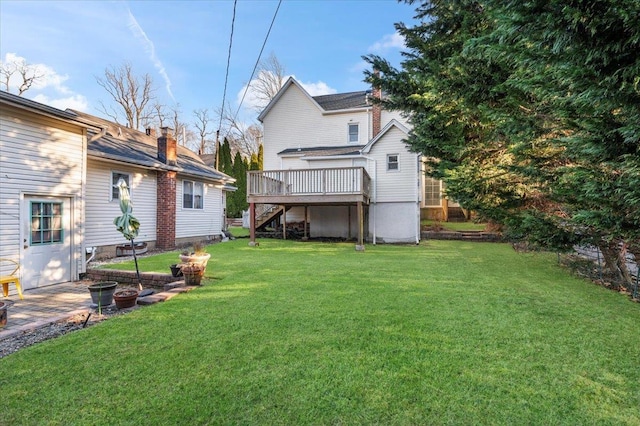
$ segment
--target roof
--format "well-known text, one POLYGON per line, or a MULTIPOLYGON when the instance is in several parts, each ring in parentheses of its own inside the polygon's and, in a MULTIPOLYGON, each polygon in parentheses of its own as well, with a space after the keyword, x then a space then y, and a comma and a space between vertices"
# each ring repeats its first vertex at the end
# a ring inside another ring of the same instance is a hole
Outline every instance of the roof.
POLYGON ((290 77, 282 86, 278 92, 260 114, 258 120, 262 122, 269 112, 287 90, 292 86, 296 86, 310 101, 314 105, 323 113, 328 113, 352 109, 366 108, 370 108, 371 104, 367 103, 367 99, 371 91, 365 91, 351 92, 327 95, 323 95, 312 97, 295 78, 290 77))
POLYGON ((350 145, 348 146, 324 147, 294 148, 286 149, 278 153, 278 155, 285 155, 300 154, 308 157, 315 156, 338 156, 359 155, 361 151, 365 146, 363 145, 350 145))
POLYGON ((81 117, 96 123, 97 127, 88 130, 88 142, 87 151, 89 157, 134 165, 157 170, 171 170, 189 176, 197 177, 205 180, 226 183, 234 183, 235 179, 207 165, 197 154, 185 147, 177 145, 177 162, 175 166, 165 164, 158 159, 157 138, 153 135, 148 135, 137 130, 124 127, 112 122, 79 111, 67 110, 81 117))
POLYGON ((66 110, 61 110, 11 93, 3 91, 0 91, 0 103, 14 106, 21 109, 30 111, 67 121, 72 121, 85 127, 92 124, 85 122, 72 111, 66 110))
POLYGON ((356 91, 358 92, 353 92, 314 96, 313 98, 324 110, 329 111, 341 110, 357 108, 362 108, 370 106, 368 103, 368 97, 371 92, 369 91, 356 91))

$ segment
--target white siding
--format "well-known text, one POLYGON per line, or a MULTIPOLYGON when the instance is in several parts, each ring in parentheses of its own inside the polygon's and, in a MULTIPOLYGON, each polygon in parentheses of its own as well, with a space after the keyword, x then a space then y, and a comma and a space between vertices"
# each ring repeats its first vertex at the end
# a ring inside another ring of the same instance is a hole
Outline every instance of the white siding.
POLYGON ((71 198, 72 248, 71 246, 72 277, 77 278, 79 272, 83 272, 83 213, 84 209, 83 188, 85 176, 85 164, 86 140, 84 128, 61 121, 3 106, 0 112, 0 257, 7 257, 16 260, 21 260, 23 255, 22 240, 27 237, 29 232, 27 219, 21 217, 21 202, 25 194, 59 196, 71 198))
POLYGON ((375 188, 375 202, 412 201, 416 201, 418 192, 418 158, 417 154, 409 152, 402 140, 407 135, 396 127, 392 127, 387 133, 372 146, 369 157, 375 160, 376 170, 368 170, 371 177, 376 179, 372 184, 375 188), (387 170, 387 154, 397 154, 399 158, 399 170, 387 170))
POLYGON ((373 239, 375 233, 376 242, 397 243, 411 243, 416 242, 416 237, 419 227, 419 209, 417 203, 405 202, 404 203, 396 202, 394 203, 377 203, 370 207, 369 224, 369 240, 373 239))
POLYGON ((90 159, 88 165, 86 199, 86 246, 99 246, 121 244, 128 242, 117 229, 113 223, 114 219, 122 214, 118 200, 111 200, 111 172, 130 173, 130 190, 134 216, 140 221, 140 229, 136 242, 156 241, 156 203, 157 189, 155 172, 122 164, 102 162, 90 159))
POLYGON ((221 235, 223 225, 222 221, 223 215, 222 205, 223 199, 223 190, 212 184, 204 183, 204 192, 203 209, 183 209, 183 180, 195 181, 195 179, 178 177, 177 183, 176 222, 176 238, 184 238, 200 236, 217 236, 221 235))
POLYGON ((264 170, 276 170, 281 168, 280 160, 277 154, 285 149, 294 148, 303 148, 325 146, 341 146, 348 145, 348 123, 359 123, 360 140, 357 144, 363 145, 368 142, 369 114, 365 111, 361 111, 323 115, 321 110, 295 85, 290 85, 264 119, 264 170))

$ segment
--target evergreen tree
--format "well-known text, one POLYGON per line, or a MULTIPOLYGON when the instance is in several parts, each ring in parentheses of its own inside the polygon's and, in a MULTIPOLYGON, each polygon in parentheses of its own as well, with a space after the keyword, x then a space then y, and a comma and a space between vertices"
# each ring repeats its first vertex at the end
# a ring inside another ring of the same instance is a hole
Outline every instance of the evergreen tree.
POLYGON ((238 189, 227 198, 227 212, 230 217, 242 217, 242 211, 248 208, 246 188, 247 182, 246 175, 248 168, 247 164, 240 153, 241 152, 237 152, 234 158, 231 175, 236 179, 236 186, 238 189))
POLYGON ((258 166, 257 170, 264 170, 263 166, 264 164, 264 149, 263 144, 260 144, 258 150, 258 166))
POLYGON ((219 159, 220 165, 220 171, 228 175, 232 175, 233 163, 233 159, 231 154, 230 145, 225 137, 224 142, 220 147, 220 155, 219 159))
POLYGON ((378 85, 391 96, 384 102, 388 108, 401 110, 409 115, 413 130, 407 141, 412 149, 429 157, 429 174, 445 181, 449 195, 464 206, 507 225, 512 234, 547 247, 568 248, 579 241, 597 244, 605 251, 622 245, 634 250, 640 236, 640 62, 640 1, 509 1, 424 1, 416 10, 421 23, 411 29, 397 23, 397 29, 405 38, 408 50, 400 71, 378 56, 365 57, 381 74, 367 73, 367 81, 378 85))

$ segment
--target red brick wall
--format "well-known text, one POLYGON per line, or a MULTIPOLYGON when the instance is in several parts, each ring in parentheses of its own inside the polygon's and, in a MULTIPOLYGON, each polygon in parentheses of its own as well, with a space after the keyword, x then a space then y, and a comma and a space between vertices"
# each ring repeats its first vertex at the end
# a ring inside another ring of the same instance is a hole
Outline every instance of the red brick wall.
POLYGON ((176 172, 158 172, 157 179, 157 219, 156 242, 156 247, 160 249, 173 249, 175 246, 176 232, 175 226, 176 222, 176 189, 177 183, 176 172))

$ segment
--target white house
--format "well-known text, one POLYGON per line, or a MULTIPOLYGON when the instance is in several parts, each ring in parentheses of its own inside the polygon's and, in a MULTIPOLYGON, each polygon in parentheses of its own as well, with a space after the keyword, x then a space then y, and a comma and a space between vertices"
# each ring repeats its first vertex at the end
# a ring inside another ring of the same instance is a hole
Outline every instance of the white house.
POLYGON ((86 269, 87 249, 96 247, 98 256, 108 257, 115 255, 116 247, 127 242, 113 224, 114 217, 121 215, 117 190, 112 186, 121 177, 129 183, 134 215, 141 221, 140 233, 136 242, 145 242, 153 248, 169 249, 184 243, 220 238, 224 224, 226 191, 233 190, 234 179, 205 165, 197 155, 186 148, 178 146, 168 128, 157 139, 150 129, 147 134, 122 127, 97 117, 71 110, 62 111, 6 92, 0 92, 0 233, 0 257, 15 260, 21 264, 20 275, 23 288, 28 289, 77 279, 86 269))
POLYGON ((440 183, 436 187, 430 179, 425 180, 422 168, 422 158, 419 154, 410 152, 403 142, 409 131, 407 121, 398 113, 386 111, 371 102, 372 97, 380 95, 379 91, 364 91, 312 97, 294 78, 290 78, 258 118, 264 124, 264 171, 248 173, 248 200, 253 213, 252 230, 265 226, 278 217, 284 222, 303 221, 310 237, 328 237, 357 238, 359 248, 365 240, 373 242, 419 242, 421 209, 424 213, 429 209, 442 209, 443 205, 440 183), (428 201, 430 205, 425 204, 425 181, 429 183, 428 201))

